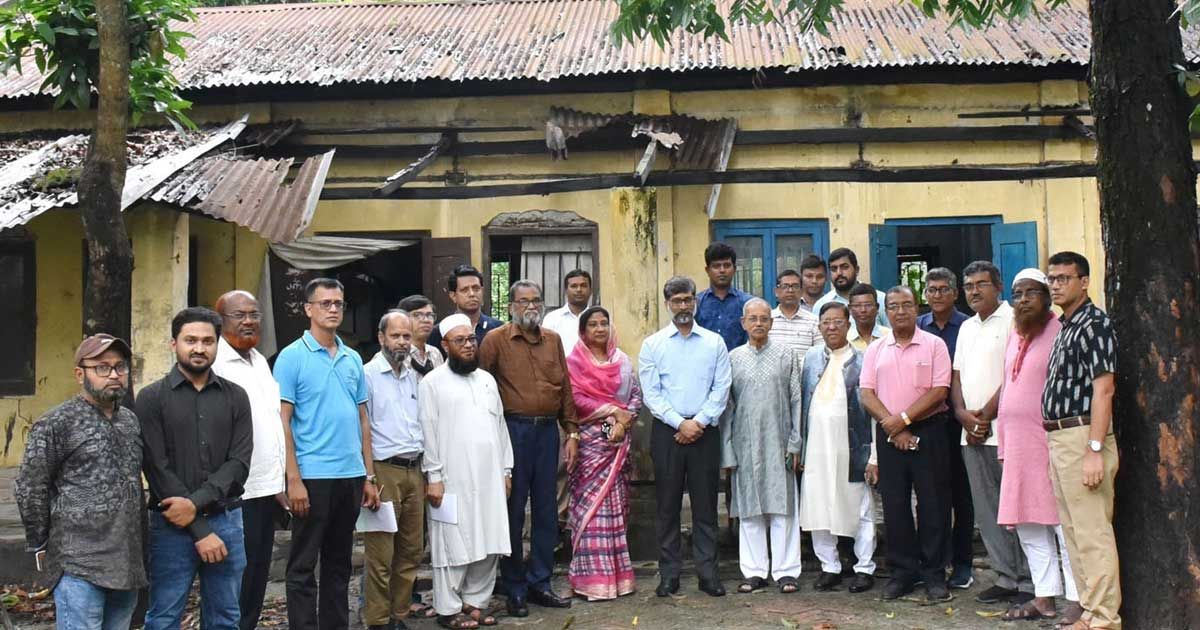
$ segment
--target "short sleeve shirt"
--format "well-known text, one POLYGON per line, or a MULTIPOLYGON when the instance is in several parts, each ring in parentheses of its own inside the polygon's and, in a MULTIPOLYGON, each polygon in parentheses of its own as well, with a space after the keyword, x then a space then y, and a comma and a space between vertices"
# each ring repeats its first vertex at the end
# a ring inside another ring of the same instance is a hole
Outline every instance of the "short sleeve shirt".
MULTIPOLYGON (((1008 338, 1012 328, 1013 310, 1008 303, 1002 302, 985 321, 977 314, 962 323, 957 336, 958 349, 963 351, 953 355, 954 370, 958 372, 964 404, 968 409, 975 410, 982 409, 999 390, 1004 381, 1004 362, 1008 338)), ((997 434, 993 431, 984 444, 988 446, 997 446, 997 434)), ((960 444, 966 445, 964 429, 960 444)))
POLYGON ((1108 373, 1115 373, 1116 337, 1110 318, 1088 299, 1068 318, 1060 318, 1063 327, 1056 337, 1049 361, 1048 376, 1042 397, 1043 417, 1050 420, 1062 419, 1090 413, 1094 379, 1108 373))
MULTIPOLYGON (((899 346, 892 332, 870 346, 865 353, 859 384, 861 388, 872 389, 890 413, 896 414, 904 410, 935 387, 949 387, 951 383, 952 365, 945 343, 939 338, 923 330, 915 329, 911 340, 907 346, 899 346)), ((944 402, 933 413, 945 412, 947 408, 944 402)))
POLYGON ((274 374, 279 384, 281 400, 294 406, 291 422, 292 434, 301 477, 307 479, 330 479, 360 477, 366 475, 362 455, 362 436, 357 405, 367 403, 368 397, 363 364, 359 355, 337 338, 337 352, 332 356, 306 331, 303 336, 282 350, 276 359, 274 374))
POLYGON ((696 307, 695 320, 700 326, 721 336, 725 343, 727 351, 746 343, 748 338, 747 333, 742 325, 741 320, 745 303, 754 297, 731 286, 725 299, 718 298, 711 288, 701 291, 696 298, 696 307))

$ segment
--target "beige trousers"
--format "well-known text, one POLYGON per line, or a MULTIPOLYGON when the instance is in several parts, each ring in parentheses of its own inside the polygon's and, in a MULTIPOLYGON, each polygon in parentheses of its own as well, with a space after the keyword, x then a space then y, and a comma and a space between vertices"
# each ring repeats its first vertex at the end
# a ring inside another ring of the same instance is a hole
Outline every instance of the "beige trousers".
POLYGON ((418 468, 405 468, 377 461, 374 466, 381 502, 392 502, 398 526, 397 533, 369 532, 364 534, 366 574, 363 617, 364 625, 389 625, 391 619, 403 619, 408 615, 418 567, 423 554, 423 542, 425 487, 423 476, 418 468))
POLYGON ((1048 432, 1051 467, 1050 473, 1069 557, 1085 619, 1092 628, 1118 630, 1122 627, 1119 611, 1121 600, 1118 557, 1112 525, 1115 475, 1118 469, 1118 455, 1114 437, 1110 434, 1104 441, 1103 452, 1104 470, 1100 486, 1090 490, 1082 484, 1082 468, 1090 427, 1082 426, 1048 432))

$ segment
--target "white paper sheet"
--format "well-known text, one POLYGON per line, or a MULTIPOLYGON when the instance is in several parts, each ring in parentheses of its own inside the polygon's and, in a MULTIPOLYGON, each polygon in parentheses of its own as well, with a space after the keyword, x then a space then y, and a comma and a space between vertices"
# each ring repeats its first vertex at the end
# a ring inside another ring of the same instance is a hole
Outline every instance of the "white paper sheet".
POLYGON ((440 507, 434 507, 430 506, 430 518, 436 521, 448 524, 458 525, 457 498, 455 494, 444 494, 440 507))
POLYGON ((361 508, 356 524, 356 532, 375 532, 396 533, 398 528, 392 502, 382 502, 377 510, 373 511, 365 507, 361 508))

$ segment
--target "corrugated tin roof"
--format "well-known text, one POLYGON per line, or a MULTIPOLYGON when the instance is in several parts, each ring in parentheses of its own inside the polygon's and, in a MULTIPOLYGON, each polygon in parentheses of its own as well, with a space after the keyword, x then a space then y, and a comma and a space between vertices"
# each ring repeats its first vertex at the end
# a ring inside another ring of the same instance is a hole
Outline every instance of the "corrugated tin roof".
MULTIPOLYGON (((786 68, 797 71, 849 67, 953 65, 1010 65, 1043 66, 1054 63, 1085 64, 1089 57, 1089 25, 1086 0, 1071 0, 1067 6, 1018 23, 1000 22, 984 31, 953 27, 944 18, 927 18, 911 2, 847 0, 826 35, 801 31, 796 16, 784 16, 779 22, 757 27, 738 22, 728 26, 730 42, 677 32, 665 50, 649 40, 614 48, 607 31, 618 10, 613 0, 499 0, 487 2, 364 4, 282 4, 197 10, 198 22, 183 27, 197 37, 187 43, 189 58, 176 66, 176 75, 185 89, 262 85, 331 85, 353 83, 388 84, 432 79, 455 81, 532 79, 546 81, 568 77, 654 70, 680 72, 696 70, 786 68)), ((31 72, 0 78, 0 98, 33 95, 42 79, 31 72)), ((732 0, 718 0, 726 8, 732 0)))

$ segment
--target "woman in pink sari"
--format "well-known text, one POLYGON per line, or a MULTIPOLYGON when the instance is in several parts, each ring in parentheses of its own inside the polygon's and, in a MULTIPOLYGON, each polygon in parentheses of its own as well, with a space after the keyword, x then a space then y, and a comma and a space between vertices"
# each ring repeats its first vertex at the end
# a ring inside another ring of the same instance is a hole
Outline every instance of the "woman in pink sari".
POLYGON ((593 306, 580 315, 580 340, 568 355, 567 362, 575 403, 580 420, 580 443, 577 462, 570 476, 571 499, 568 528, 572 531, 573 554, 568 573, 569 582, 575 595, 585 597, 590 601, 612 599, 635 591, 635 579, 627 545, 627 533, 630 431, 641 404, 641 393, 636 377, 636 371, 629 357, 616 347, 616 334, 612 331, 609 313, 603 307, 593 306))

